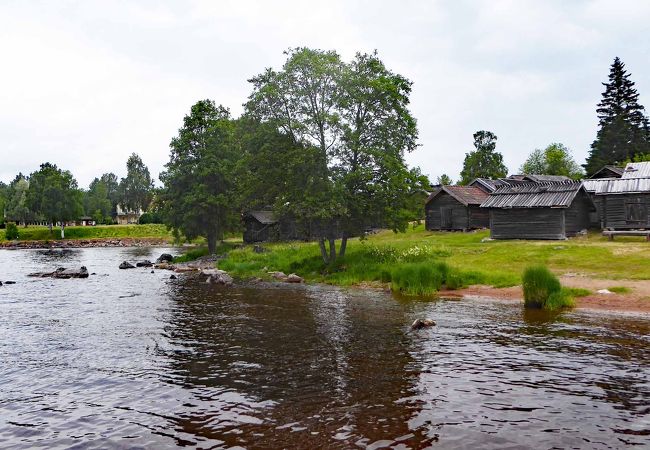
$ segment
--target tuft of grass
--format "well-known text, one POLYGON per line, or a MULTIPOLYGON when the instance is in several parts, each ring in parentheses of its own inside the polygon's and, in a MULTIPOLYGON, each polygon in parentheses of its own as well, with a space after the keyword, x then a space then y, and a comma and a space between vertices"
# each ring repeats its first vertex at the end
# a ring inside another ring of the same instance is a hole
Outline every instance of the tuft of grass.
POLYGON ((607 288, 609 291, 620 294, 627 294, 633 291, 629 288, 624 286, 613 286, 615 287, 611 287, 607 288))
POLYGON ((399 266, 392 271, 391 278, 391 286, 392 290, 411 296, 428 296, 435 295, 440 289, 445 280, 449 270, 448 266, 444 263, 431 264, 425 263, 408 263, 399 266))
POLYGON ((522 276, 525 305, 526 308, 534 308, 552 310, 574 306, 574 301, 569 290, 563 289, 558 278, 546 267, 542 265, 527 267, 522 276))
POLYGON ((180 256, 174 257, 173 262, 176 263, 181 263, 186 262, 193 261, 201 257, 209 255, 208 247, 200 247, 189 250, 180 256))
POLYGON ((589 295, 593 293, 590 290, 582 288, 562 287, 563 291, 568 295, 572 297, 584 297, 589 295))

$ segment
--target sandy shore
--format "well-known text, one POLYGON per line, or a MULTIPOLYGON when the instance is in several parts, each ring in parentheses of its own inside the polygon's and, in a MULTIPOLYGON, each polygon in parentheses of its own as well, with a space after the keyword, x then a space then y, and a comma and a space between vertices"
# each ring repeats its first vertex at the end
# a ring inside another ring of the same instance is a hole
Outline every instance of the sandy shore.
MULTIPOLYGON (((580 276, 560 277, 563 286, 588 289, 593 293, 587 296, 576 298, 576 308, 605 311, 641 313, 650 315, 650 280, 618 280, 596 279, 580 276), (598 290, 610 288, 614 286, 621 286, 629 288, 631 292, 624 294, 613 293, 605 294, 597 294, 598 290)), ((497 288, 480 285, 476 285, 454 291, 442 291, 441 295, 453 297, 494 299, 496 300, 523 303, 523 292, 521 286, 517 286, 505 288, 497 288)))

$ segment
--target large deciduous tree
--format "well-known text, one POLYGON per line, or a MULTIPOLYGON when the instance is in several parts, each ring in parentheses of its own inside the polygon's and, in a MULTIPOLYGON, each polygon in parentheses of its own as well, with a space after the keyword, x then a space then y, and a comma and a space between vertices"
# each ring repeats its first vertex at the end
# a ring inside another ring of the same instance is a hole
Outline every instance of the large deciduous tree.
POLYGON ((535 149, 529 156, 519 170, 525 174, 563 175, 578 180, 585 174, 573 158, 569 149, 561 143, 552 143, 544 149, 535 149))
POLYGON ((637 155, 642 155, 650 153, 650 128, 644 108, 638 101, 639 95, 625 68, 624 63, 617 57, 611 65, 608 82, 602 83, 605 87, 601 100, 597 108, 597 114, 599 121, 599 128, 596 139, 592 144, 590 153, 584 166, 588 175, 593 174, 605 164, 619 164, 627 160, 632 160, 637 155))
POLYGON ((122 178, 119 186, 120 194, 120 204, 124 210, 136 212, 140 211, 142 212, 146 211, 151 201, 153 188, 153 181, 147 167, 139 156, 135 152, 127 159, 127 176, 122 178))
POLYGON ((288 58, 280 72, 269 69, 251 80, 253 91, 246 106, 249 115, 261 121, 267 121, 308 150, 310 185, 319 186, 311 195, 304 192, 284 192, 284 211, 289 210, 294 217, 304 215, 314 223, 324 261, 329 264, 337 259, 336 238, 341 237, 338 258, 345 254, 347 239, 369 225, 382 225, 398 230, 404 229, 409 215, 407 211, 409 195, 420 190, 424 178, 417 171, 409 171, 404 161, 404 153, 416 149, 417 123, 408 110, 411 82, 400 75, 388 70, 376 54, 357 54, 352 62, 344 63, 336 52, 298 48, 287 51, 288 58))
POLYGON ((111 218, 113 209, 113 205, 111 200, 109 187, 103 178, 95 178, 90 184, 88 191, 85 192, 84 199, 84 208, 87 215, 92 216, 97 223, 103 223, 111 218))
POLYGON ((492 179, 501 178, 507 176, 507 168, 503 162, 503 158, 502 154, 496 151, 496 146, 497 136, 493 133, 489 131, 478 131, 473 135, 475 150, 466 154, 459 184, 465 185, 477 178, 488 178, 492 179))
POLYGON ((27 204, 30 209, 50 222, 50 230, 53 224, 60 222, 61 230, 61 238, 65 238, 65 223, 78 218, 83 213, 82 195, 72 174, 68 171, 61 170, 55 165, 48 163, 43 163, 38 171, 32 173, 29 178, 29 188, 27 194, 27 204))
POLYGON ((27 195, 29 188, 29 182, 23 174, 19 173, 10 184, 7 191, 7 199, 5 207, 5 214, 7 219, 19 223, 23 223, 25 227, 27 227, 28 221, 34 218, 34 216, 27 203, 27 195))
POLYGON ((159 176, 165 187, 160 194, 166 224, 171 227, 177 237, 182 233, 188 240, 205 235, 210 253, 216 252, 217 241, 227 232, 237 227, 239 220, 235 192, 235 170, 239 153, 234 143, 233 135, 234 126, 228 110, 221 106, 216 106, 213 100, 201 100, 191 107, 190 114, 185 117, 178 134, 171 142, 170 160, 166 165, 166 171, 159 176))

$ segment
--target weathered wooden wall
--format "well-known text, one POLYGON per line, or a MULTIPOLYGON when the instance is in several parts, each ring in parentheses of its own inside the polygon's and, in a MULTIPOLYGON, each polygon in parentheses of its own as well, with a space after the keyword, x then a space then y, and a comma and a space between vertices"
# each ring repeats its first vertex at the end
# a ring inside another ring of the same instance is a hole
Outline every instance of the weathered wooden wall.
POLYGON ((522 208, 500 209, 490 209, 490 223, 491 237, 494 239, 566 239, 564 210, 560 208, 522 208))
POLYGON ((583 230, 591 228, 590 212, 593 211, 593 205, 587 193, 582 190, 581 189, 569 207, 564 210, 565 218, 565 232, 567 237, 571 237, 583 230))
POLYGON ((486 208, 481 208, 477 205, 469 205, 469 224, 471 229, 485 228, 489 228, 489 210, 486 208))
POLYGON ((464 230, 470 228, 468 214, 468 208, 464 205, 445 192, 441 192, 425 206, 426 211, 425 228, 428 230, 464 230), (442 228, 441 213, 441 208, 451 208, 451 214, 452 220, 451 227, 442 228))
POLYGON ((650 192, 643 194, 616 194, 600 195, 602 204, 602 217, 603 227, 609 229, 620 230, 644 228, 650 228, 650 192), (638 205, 644 213, 641 221, 627 221, 626 203, 638 205))

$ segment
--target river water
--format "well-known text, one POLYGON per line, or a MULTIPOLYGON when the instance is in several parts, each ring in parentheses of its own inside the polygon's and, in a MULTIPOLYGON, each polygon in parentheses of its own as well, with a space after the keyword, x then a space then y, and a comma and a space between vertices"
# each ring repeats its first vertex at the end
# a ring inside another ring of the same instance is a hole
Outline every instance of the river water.
POLYGON ((0 280, 18 282, 0 287, 0 448, 167 448, 179 446, 202 448, 516 448, 618 448, 635 445, 650 447, 650 318, 577 312, 552 317, 541 313, 524 313, 519 306, 491 302, 442 300, 428 302, 399 301, 382 292, 310 287, 261 289, 212 287, 190 277, 169 280, 170 272, 146 269, 118 270, 122 260, 155 259, 164 249, 78 249, 52 255, 38 250, 0 251, 0 280), (26 278, 28 272, 83 265, 96 274, 87 279, 56 280, 26 278), (417 317, 434 317, 438 327, 411 333, 407 326, 417 317))

